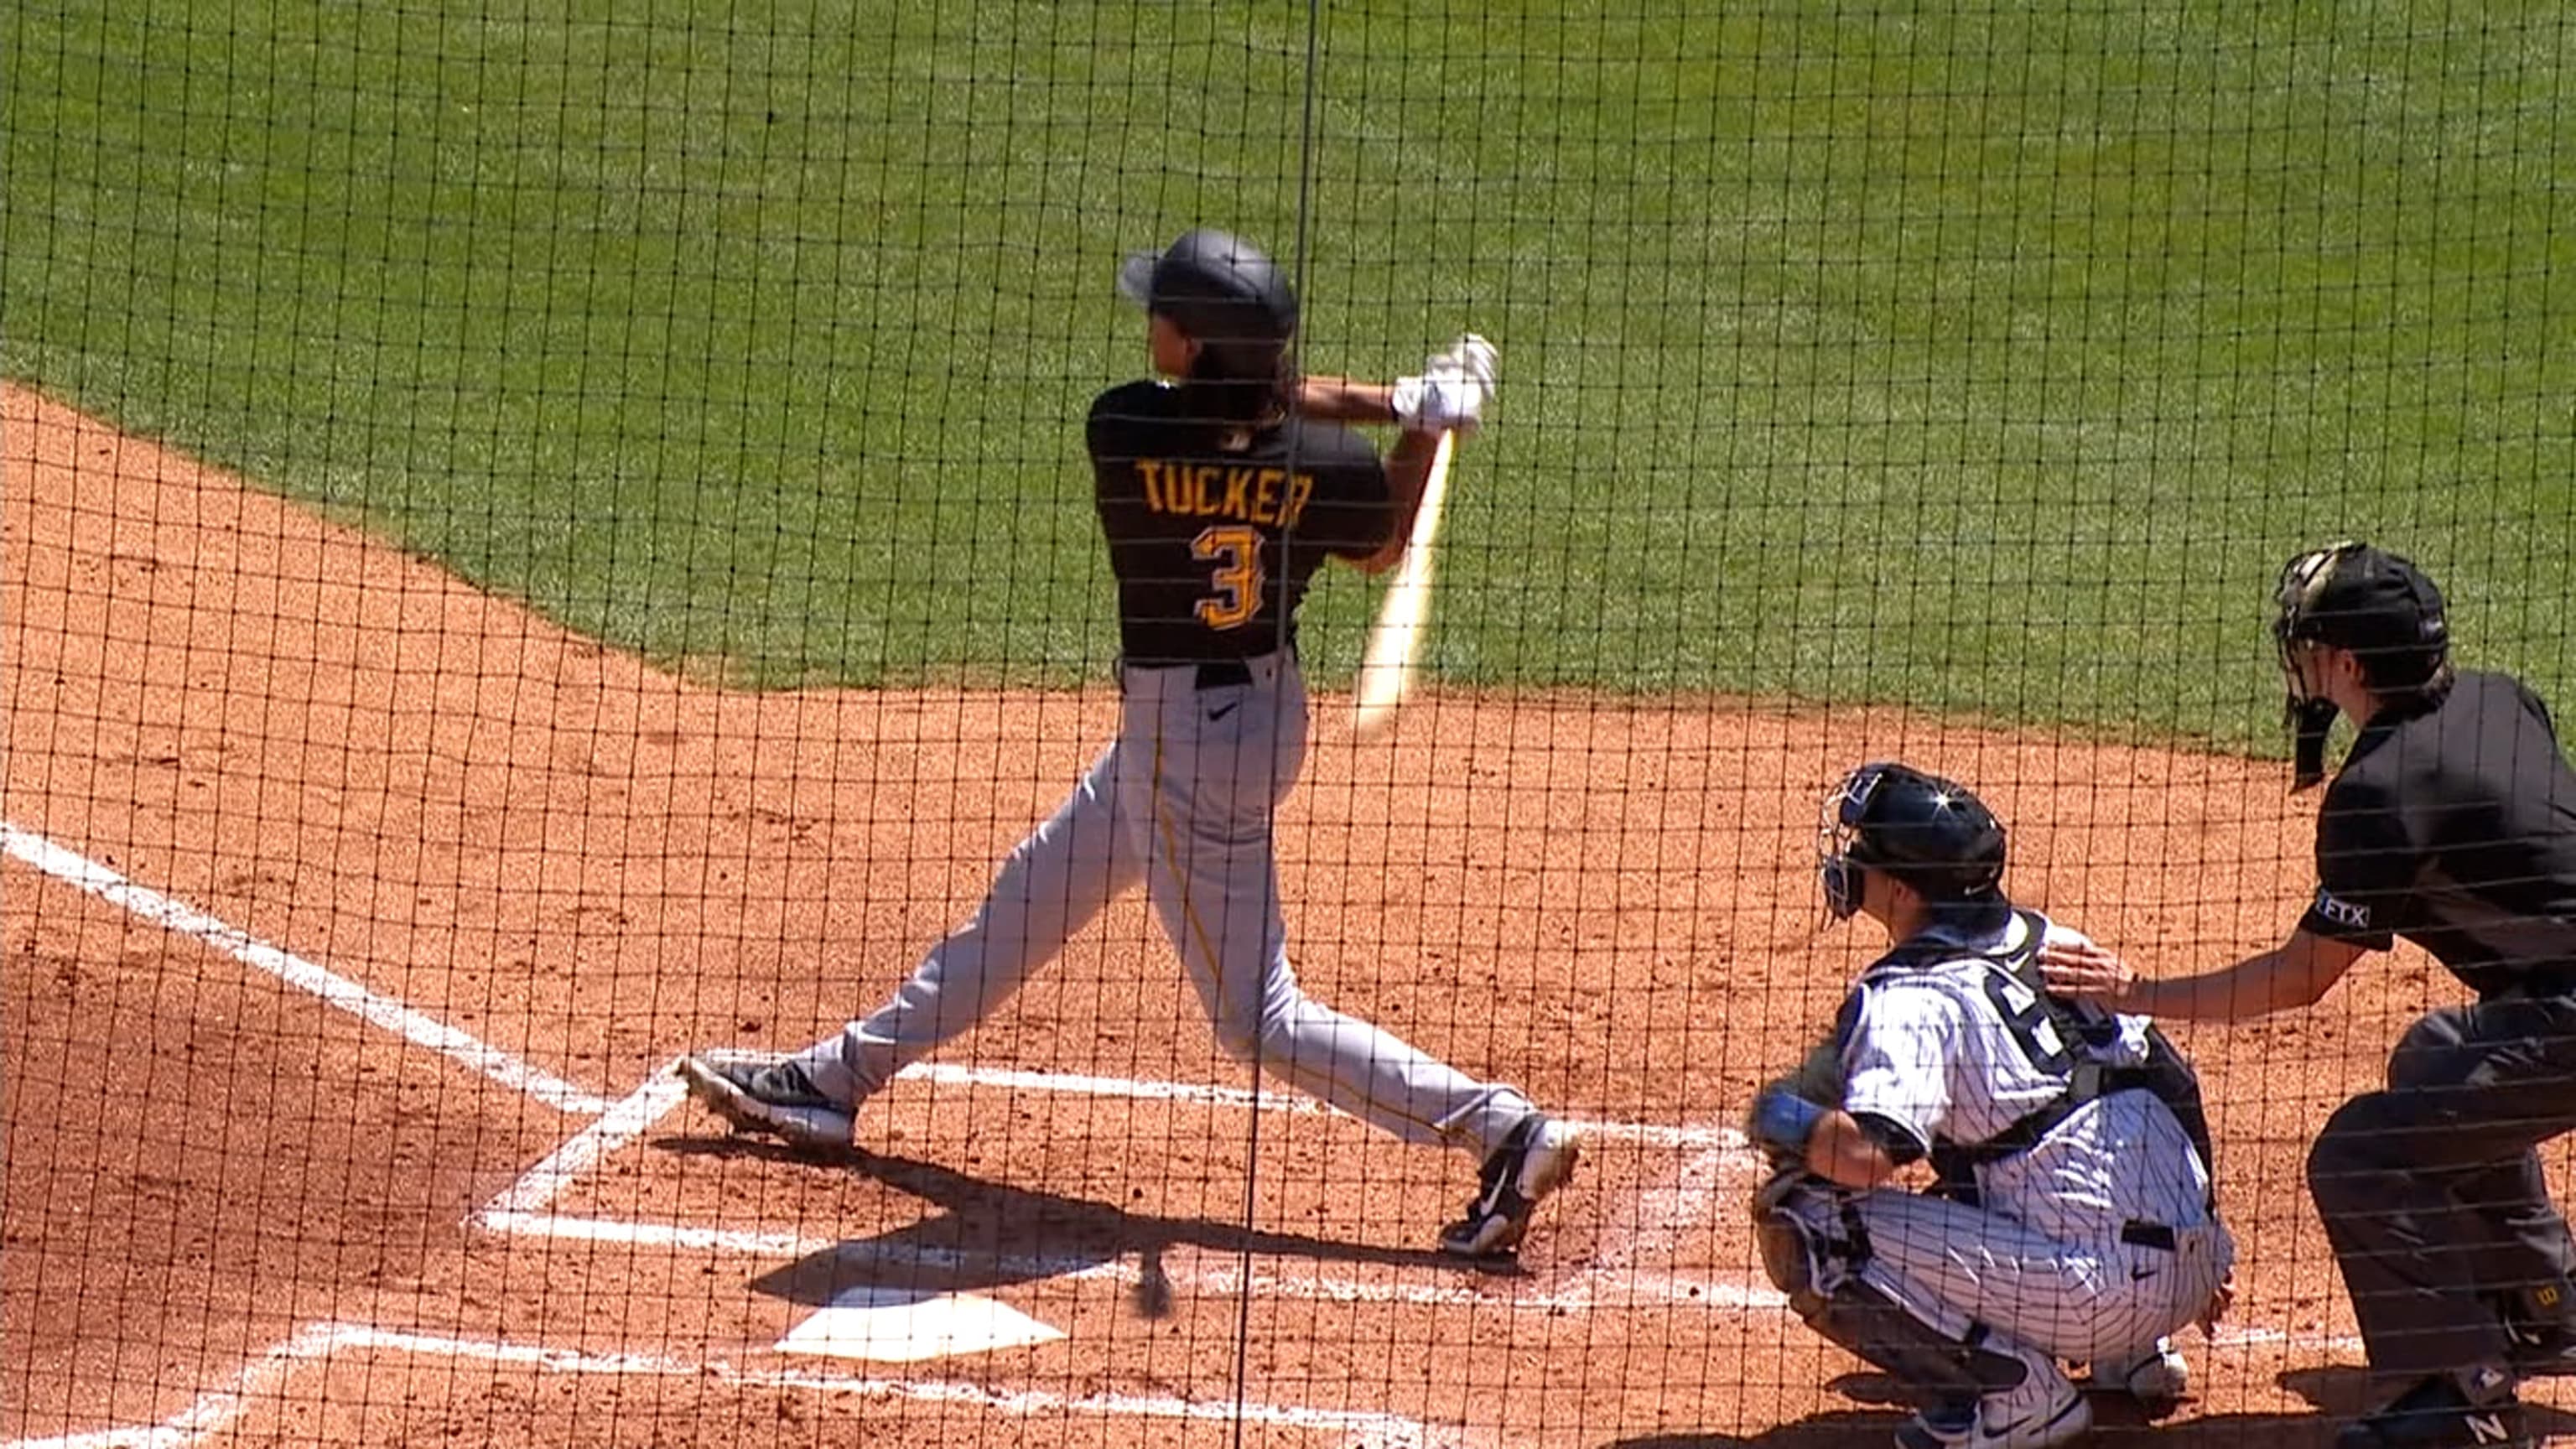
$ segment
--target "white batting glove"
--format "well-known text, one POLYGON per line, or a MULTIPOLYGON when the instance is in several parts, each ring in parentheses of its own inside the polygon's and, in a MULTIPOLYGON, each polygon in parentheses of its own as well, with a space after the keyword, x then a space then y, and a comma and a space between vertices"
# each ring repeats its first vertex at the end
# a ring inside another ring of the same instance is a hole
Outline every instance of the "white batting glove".
POLYGON ((1471 378, 1481 384, 1490 396, 1496 384, 1498 371, 1498 351, 1488 340, 1474 333, 1461 334, 1447 351, 1437 355, 1439 359, 1457 363, 1471 378))
POLYGON ((1391 393, 1397 423, 1408 432, 1452 431, 1470 435, 1481 426, 1482 414, 1495 392, 1497 353, 1491 343, 1474 334, 1465 334, 1447 350, 1428 359, 1422 375, 1398 377, 1391 393))

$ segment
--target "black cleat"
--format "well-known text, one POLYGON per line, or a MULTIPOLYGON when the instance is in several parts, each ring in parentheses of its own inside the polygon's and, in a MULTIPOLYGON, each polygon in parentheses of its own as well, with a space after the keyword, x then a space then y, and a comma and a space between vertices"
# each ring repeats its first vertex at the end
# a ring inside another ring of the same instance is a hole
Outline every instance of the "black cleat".
POLYGON ((2524 1379, 2576 1376, 2576 1334, 2563 1325, 2532 1327, 2507 1322, 2506 1334, 2510 1364, 2516 1376, 2524 1379))
POLYGON ((1462 1219, 1443 1228, 1438 1241, 1443 1252, 1466 1258, 1501 1257, 1517 1250, 1538 1204, 1572 1176, 1580 1154, 1579 1137, 1565 1124, 1534 1111, 1522 1119, 1481 1167, 1479 1190, 1462 1219))
POLYGON ((2507 1375, 2493 1368, 2478 1371, 2470 1377, 2481 1396, 2474 1401, 2459 1379, 2446 1375, 2425 1380, 2380 1411, 2345 1427, 2334 1440, 2334 1449, 2537 1449, 2522 1406, 2513 1396, 2507 1375))
POLYGON ((717 1051, 683 1058, 675 1068, 690 1095, 741 1131, 774 1136, 801 1150, 826 1153, 850 1149, 854 1133, 854 1110, 819 1093, 804 1072, 789 1060, 765 1055, 717 1051))
POLYGON ((2498 1310, 2507 1342, 2510 1366, 2519 1378, 2576 1376, 2576 1316, 2564 1290, 2555 1283, 2504 1295, 2498 1310))

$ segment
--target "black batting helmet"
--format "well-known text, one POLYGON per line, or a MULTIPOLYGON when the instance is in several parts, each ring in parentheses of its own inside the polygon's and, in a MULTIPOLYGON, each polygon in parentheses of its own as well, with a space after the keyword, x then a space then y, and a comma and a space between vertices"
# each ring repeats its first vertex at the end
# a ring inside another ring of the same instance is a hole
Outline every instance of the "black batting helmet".
POLYGON ((1118 275, 1119 292, 1154 313, 1168 317, 1213 356, 1222 375, 1263 382, 1274 376, 1299 320, 1298 302, 1286 275, 1259 247, 1222 230, 1197 228, 1183 234, 1161 253, 1135 253, 1125 258, 1118 275))
POLYGON ((1837 920, 1849 918, 1860 906, 1863 868, 1879 870, 1903 882, 1934 904, 1988 899, 1997 892, 2006 861, 2006 834, 1995 815, 1965 787, 1896 762, 1867 763, 1846 775, 1824 802, 1819 839, 1820 879, 1829 912, 1837 920))

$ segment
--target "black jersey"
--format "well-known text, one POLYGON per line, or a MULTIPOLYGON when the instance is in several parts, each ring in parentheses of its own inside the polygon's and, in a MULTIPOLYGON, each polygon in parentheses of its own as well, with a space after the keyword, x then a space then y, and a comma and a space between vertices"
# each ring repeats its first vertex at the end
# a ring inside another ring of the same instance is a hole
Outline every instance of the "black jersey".
POLYGON ((1118 589, 1122 650, 1129 663, 1163 664, 1233 660, 1265 654, 1294 639, 1294 615, 1326 554, 1366 559, 1390 541, 1394 520, 1388 479, 1374 446, 1344 426, 1294 419, 1255 432, 1239 451, 1219 447, 1220 430, 1193 409, 1179 387, 1143 380, 1110 389, 1094 400, 1086 435, 1095 473, 1096 503, 1118 589))
POLYGON ((2576 990, 2576 785, 2543 703, 2517 680, 2494 673, 2463 673, 2438 705, 2378 721, 2362 732, 2321 804, 2318 828, 2319 894, 2300 925, 2311 933, 2380 950, 2401 935, 2425 948, 2481 996, 2532 989, 2576 990))

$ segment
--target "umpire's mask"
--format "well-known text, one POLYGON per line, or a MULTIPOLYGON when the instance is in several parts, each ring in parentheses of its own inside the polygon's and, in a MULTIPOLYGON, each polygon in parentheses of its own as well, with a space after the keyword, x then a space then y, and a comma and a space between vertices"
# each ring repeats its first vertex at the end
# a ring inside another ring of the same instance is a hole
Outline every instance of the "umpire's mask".
POLYGON ((2331 700, 2310 692, 2299 666, 2301 646, 2319 644, 2351 651, 2361 661, 2366 681, 2374 691, 2409 690, 2433 678, 2447 658, 2447 629, 2443 597, 2431 581, 2408 560, 2360 542, 2344 541, 2295 556, 2283 567, 2277 587, 2273 632, 2285 686, 2284 718, 2294 734, 2294 790, 2309 788, 2323 779, 2325 746, 2338 708, 2331 700))

